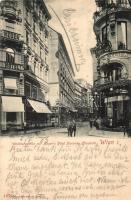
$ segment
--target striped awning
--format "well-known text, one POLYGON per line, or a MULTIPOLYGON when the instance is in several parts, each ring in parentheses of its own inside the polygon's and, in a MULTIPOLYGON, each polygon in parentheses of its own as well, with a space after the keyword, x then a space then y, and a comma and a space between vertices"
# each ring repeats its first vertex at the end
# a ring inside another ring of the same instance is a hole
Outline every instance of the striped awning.
POLYGON ((24 112, 24 105, 22 101, 22 98, 21 97, 7 96, 2 96, 2 111, 5 112, 24 112))
POLYGON ((29 104, 31 105, 34 110, 38 113, 48 113, 46 114, 51 113, 52 113, 49 109, 46 104, 41 102, 28 99, 29 104))

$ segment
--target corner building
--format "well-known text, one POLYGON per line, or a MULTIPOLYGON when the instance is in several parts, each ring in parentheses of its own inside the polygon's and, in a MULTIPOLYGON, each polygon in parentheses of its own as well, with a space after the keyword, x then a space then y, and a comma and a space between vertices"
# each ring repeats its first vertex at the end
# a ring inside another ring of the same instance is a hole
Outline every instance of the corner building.
POLYGON ((44 1, 40 0, 13 0, 2 0, 0 3, 0 93, 1 97, 0 112, 0 120, 1 130, 22 129, 25 127, 32 127, 43 126, 47 121, 47 113, 51 112, 46 104, 47 102, 46 98, 48 93, 48 75, 49 67, 47 62, 48 52, 48 21, 51 17, 45 5, 44 1))
POLYGON ((128 126, 129 130, 131 129, 131 1, 127 0, 112 0, 114 1, 106 0, 96 0, 97 10, 94 14, 94 31, 96 35, 97 43, 95 49, 95 53, 97 60, 97 80, 94 81, 94 90, 97 94, 97 98, 99 103, 98 108, 99 112, 99 117, 101 117, 101 123, 103 127, 114 128, 120 128, 124 126, 128 126))

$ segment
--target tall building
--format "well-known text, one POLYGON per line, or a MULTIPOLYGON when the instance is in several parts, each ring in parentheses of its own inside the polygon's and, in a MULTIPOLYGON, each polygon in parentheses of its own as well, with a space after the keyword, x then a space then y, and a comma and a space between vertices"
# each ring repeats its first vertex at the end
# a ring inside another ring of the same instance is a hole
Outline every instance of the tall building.
POLYGON ((97 43, 95 49, 95 53, 97 60, 97 79, 94 83, 94 90, 96 101, 98 105, 99 116, 101 117, 101 122, 103 127, 118 128, 127 125, 131 128, 131 70, 130 66, 131 60, 131 35, 130 37, 131 29, 131 1, 127 0, 96 0, 96 4, 98 8, 94 15, 94 30, 97 39, 97 43))
POLYGON ((75 87, 75 91, 74 89, 75 95, 75 108, 76 112, 75 117, 76 115, 77 120, 87 120, 88 116, 89 117, 91 110, 90 98, 91 92, 91 86, 88 84, 82 79, 77 79, 74 81, 75 87))
POLYGON ((62 35, 51 28, 50 28, 49 32, 50 38, 49 42, 50 40, 49 51, 50 51, 49 58, 50 63, 49 80, 49 100, 51 104, 53 114, 52 115, 52 122, 56 121, 55 122, 55 123, 61 125, 65 125, 68 119, 72 114, 73 116, 74 106, 74 77, 75 75, 69 55, 64 41, 62 35))
POLYGON ((49 13, 43 0, 13 0, 2 0, 0 3, 0 93, 1 97, 0 116, 0 120, 1 130, 7 130, 12 128, 21 129, 25 126, 28 127, 43 126, 47 118, 46 113, 50 113, 50 111, 45 103, 48 90, 48 76, 49 66, 47 62, 48 52, 48 21, 51 17, 49 13))

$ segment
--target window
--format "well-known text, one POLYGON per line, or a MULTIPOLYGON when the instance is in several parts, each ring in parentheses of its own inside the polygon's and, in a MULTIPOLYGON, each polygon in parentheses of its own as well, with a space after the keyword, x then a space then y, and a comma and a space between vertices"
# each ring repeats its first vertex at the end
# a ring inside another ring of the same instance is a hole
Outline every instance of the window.
POLYGON ((33 46, 34 44, 34 50, 36 53, 37 47, 37 43, 35 39, 34 39, 33 43, 34 42, 33 46))
POLYGON ((33 25, 33 31, 36 32, 36 22, 34 20, 33 25))
POLYGON ((117 40, 118 50, 125 49, 127 48, 127 26, 126 22, 117 22, 117 40))
POLYGON ((44 94, 40 88, 38 90, 38 99, 41 101, 45 101, 45 97, 44 94))
POLYGON ((29 43, 29 34, 27 30, 26 32, 26 40, 27 46, 29 43))
POLYGON ((109 26, 106 26, 102 28, 102 41, 106 40, 104 39, 109 39, 109 26))
POLYGON ((32 88, 32 98, 37 99, 37 87, 33 85, 32 88))
POLYGON ((118 69, 114 69, 108 72, 107 76, 109 81, 116 81, 120 79, 121 77, 121 70, 119 67, 118 69))
POLYGON ((26 82, 25 85, 25 93, 26 97, 30 97, 31 95, 31 84, 26 82))
POLYGON ((29 21, 29 11, 30 10, 26 9, 26 17, 28 23, 29 21))
POLYGON ((42 67, 40 65, 40 78, 42 78, 42 67))
POLYGON ((34 75, 36 72, 36 60, 34 63, 34 75))
POLYGON ((14 64, 15 60, 15 57, 14 50, 10 48, 7 48, 6 51, 6 62, 11 63, 9 64, 14 64))

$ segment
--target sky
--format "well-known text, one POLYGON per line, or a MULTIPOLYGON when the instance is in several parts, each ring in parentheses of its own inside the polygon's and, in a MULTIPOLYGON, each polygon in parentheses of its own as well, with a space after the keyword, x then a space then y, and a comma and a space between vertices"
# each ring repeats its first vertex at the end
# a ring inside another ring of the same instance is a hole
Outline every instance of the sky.
POLYGON ((82 78, 86 80, 87 82, 92 84, 93 79, 92 76, 92 58, 90 52, 90 48, 94 47, 96 43, 95 38, 95 36, 93 30, 93 13, 94 13, 96 9, 95 0, 45 0, 45 2, 52 17, 53 18, 49 21, 49 25, 54 29, 62 34, 68 51, 70 57, 74 68, 77 66, 78 70, 75 70, 76 76, 76 78, 82 78))

